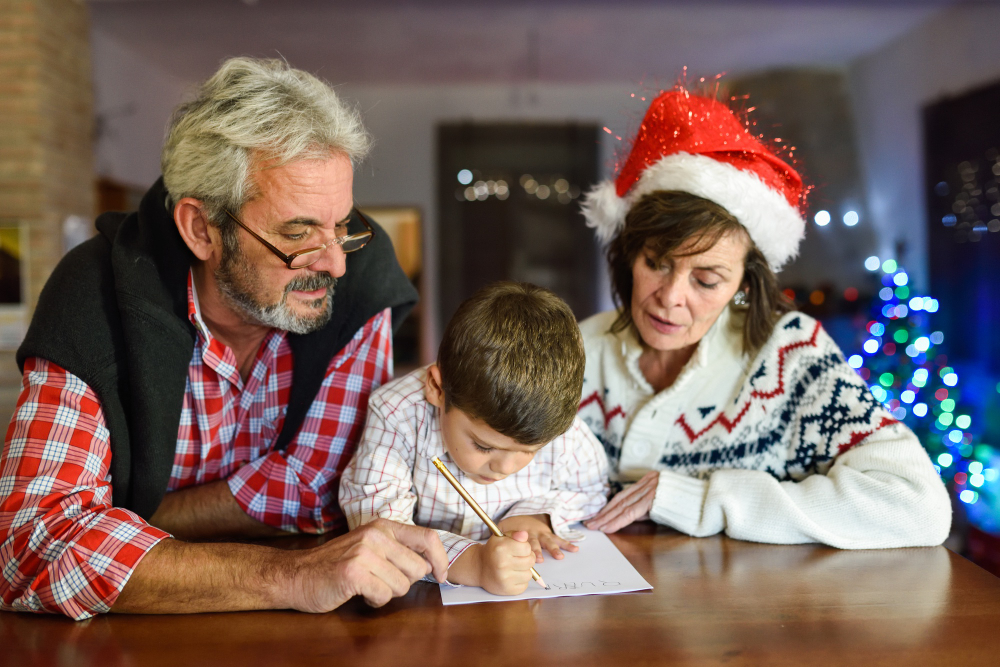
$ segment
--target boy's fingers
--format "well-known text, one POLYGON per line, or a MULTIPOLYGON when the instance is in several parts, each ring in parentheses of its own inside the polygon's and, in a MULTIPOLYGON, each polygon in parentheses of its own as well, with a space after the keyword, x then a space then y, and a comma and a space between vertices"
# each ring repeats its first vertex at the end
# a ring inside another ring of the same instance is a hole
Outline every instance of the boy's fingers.
POLYGON ((525 531, 516 531, 507 536, 513 541, 509 545, 509 553, 516 558, 529 558, 534 562, 535 553, 529 540, 529 534, 525 531))
POLYGON ((513 556, 513 565, 512 569, 520 572, 524 572, 530 569, 536 562, 534 553, 530 553, 522 556, 513 556))
POLYGON ((531 547, 534 553, 536 558, 536 562, 542 562, 543 560, 542 546, 538 538, 532 537, 530 540, 531 547))
POLYGON ((561 559, 565 556, 562 552, 563 549, 570 552, 574 552, 578 551, 578 547, 570 542, 559 537, 553 535, 546 540, 545 547, 551 554, 554 558, 561 559))

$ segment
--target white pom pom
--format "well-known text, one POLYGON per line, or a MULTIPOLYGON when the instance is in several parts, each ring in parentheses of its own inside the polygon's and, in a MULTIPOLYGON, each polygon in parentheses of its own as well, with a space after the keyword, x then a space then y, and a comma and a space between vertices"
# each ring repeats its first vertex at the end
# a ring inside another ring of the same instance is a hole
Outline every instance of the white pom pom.
POLYGON ((595 229, 598 240, 603 244, 609 243, 622 228, 629 207, 625 199, 618 197, 614 181, 606 180, 593 188, 584 197, 581 207, 587 225, 595 229))

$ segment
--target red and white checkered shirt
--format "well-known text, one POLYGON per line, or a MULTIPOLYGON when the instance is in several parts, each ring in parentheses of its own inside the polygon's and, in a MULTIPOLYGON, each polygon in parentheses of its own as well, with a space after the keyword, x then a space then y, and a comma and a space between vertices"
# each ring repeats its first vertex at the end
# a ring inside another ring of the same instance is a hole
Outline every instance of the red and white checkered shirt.
MULTIPOLYGON (((198 331, 184 395, 175 454, 168 492, 226 478, 239 506, 259 521, 285 530, 317 533, 344 528, 344 518, 335 502, 338 480, 359 436, 369 394, 392 376, 391 316, 388 309, 376 314, 330 362, 326 377, 300 429, 284 451, 271 450, 284 421, 292 378, 292 353, 285 332, 274 330, 264 339, 246 383, 242 381, 233 351, 213 338, 201 318, 195 294, 189 278, 189 318, 198 331)), ((22 392, 6 435, 0 465, 0 609, 61 613, 79 620, 109 610, 142 557, 169 534, 149 525, 133 512, 112 506, 111 452, 108 428, 96 393, 79 378, 45 359, 31 358, 25 361, 22 392)))
POLYGON ((364 433, 356 451, 341 480, 339 500, 351 529, 380 517, 436 529, 452 562, 471 545, 490 536, 488 528, 430 461, 438 455, 493 521, 514 516, 548 514, 553 531, 565 539, 576 539, 581 535, 568 526, 595 515, 606 503, 609 489, 607 456, 597 439, 578 417, 568 431, 539 450, 530 464, 499 482, 487 485, 476 484, 459 469, 445 449, 441 435, 438 409, 424 398, 425 369, 419 369, 384 386, 372 394, 364 433))

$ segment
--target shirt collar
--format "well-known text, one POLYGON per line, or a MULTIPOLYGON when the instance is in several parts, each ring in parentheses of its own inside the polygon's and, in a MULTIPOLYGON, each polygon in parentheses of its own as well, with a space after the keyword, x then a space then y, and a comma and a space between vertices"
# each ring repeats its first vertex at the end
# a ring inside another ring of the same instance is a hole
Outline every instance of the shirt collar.
MULTIPOLYGON (((241 390, 245 387, 236 364, 236 359, 232 350, 220 341, 214 338, 202 317, 197 291, 193 278, 193 272, 189 271, 188 278, 188 318, 197 331, 200 339, 201 358, 204 363, 241 390)), ((259 351, 255 364, 261 364, 266 368, 271 367, 285 338, 286 331, 272 328, 262 343, 263 352, 259 351)), ((255 365, 254 374, 258 370, 255 365)))
MULTIPOLYGON (((201 315, 200 304, 196 287, 193 278, 193 271, 189 270, 187 283, 188 293, 188 316, 189 320, 196 329, 203 340, 203 344, 207 347, 215 340, 201 315)), ((266 340, 270 341, 274 337, 283 338, 287 332, 279 329, 272 329, 269 336, 266 340)))
POLYGON ((187 282, 188 308, 188 319, 199 333, 206 343, 210 342, 213 338, 202 318, 200 309, 200 305, 197 292, 193 278, 193 271, 189 270, 187 282))

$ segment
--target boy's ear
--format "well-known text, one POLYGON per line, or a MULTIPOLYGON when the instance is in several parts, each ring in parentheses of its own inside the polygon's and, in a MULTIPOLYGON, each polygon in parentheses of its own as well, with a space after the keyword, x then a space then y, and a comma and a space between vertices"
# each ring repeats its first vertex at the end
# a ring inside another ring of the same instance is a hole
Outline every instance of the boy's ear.
POLYGON ((443 410, 445 406, 443 384, 441 371, 435 362, 428 367, 425 379, 425 397, 427 401, 439 409, 443 410))

